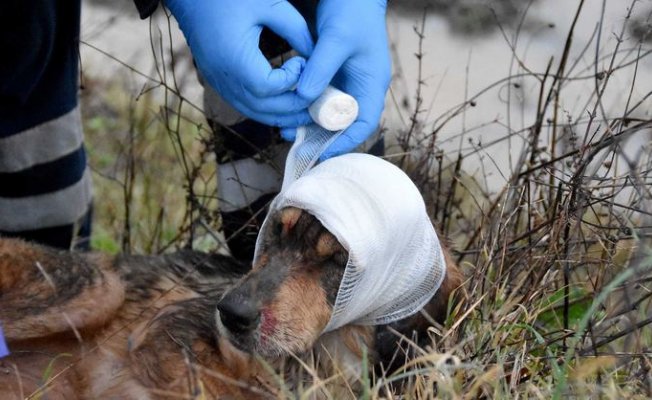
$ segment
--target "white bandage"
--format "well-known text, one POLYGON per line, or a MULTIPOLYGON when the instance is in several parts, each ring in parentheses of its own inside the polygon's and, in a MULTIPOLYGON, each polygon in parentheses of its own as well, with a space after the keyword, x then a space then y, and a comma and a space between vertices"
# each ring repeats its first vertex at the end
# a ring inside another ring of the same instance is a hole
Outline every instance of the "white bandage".
POLYGON ((329 85, 324 92, 309 108, 309 112, 315 123, 327 130, 332 131, 342 131, 349 127, 357 118, 359 109, 357 101, 352 96, 341 91, 329 85))
MULTIPOLYGON (((416 313, 429 301, 440 286, 445 274, 445 262, 440 243, 430 220, 421 194, 407 175, 391 163, 367 154, 347 154, 327 160, 304 172, 294 180, 288 180, 281 192, 270 205, 270 214, 289 206, 300 208, 315 216, 338 240, 348 250, 349 258, 326 331, 333 330, 348 324, 374 325, 390 323, 416 313)), ((265 230, 275 228, 265 219, 256 246, 255 261, 266 251, 261 237, 265 237, 265 230)))

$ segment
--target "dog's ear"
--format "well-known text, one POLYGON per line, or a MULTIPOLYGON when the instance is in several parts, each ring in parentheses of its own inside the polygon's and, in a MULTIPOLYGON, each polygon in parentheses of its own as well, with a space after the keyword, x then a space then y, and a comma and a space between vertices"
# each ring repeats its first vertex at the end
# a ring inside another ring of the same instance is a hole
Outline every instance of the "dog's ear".
POLYGON ((433 319, 438 322, 443 324, 447 318, 450 304, 457 305, 461 304, 463 306, 466 302, 466 293, 463 286, 464 276, 456 263, 447 247, 442 243, 442 248, 445 259, 446 267, 446 274, 442 283, 430 302, 424 307, 424 311, 433 319))
POLYGON ((345 255, 346 251, 333 234, 326 230, 323 231, 318 238, 315 246, 315 250, 318 257, 326 258, 334 255, 337 253, 341 253, 345 255))
POLYGON ((446 264, 446 273, 440 287, 431 299, 420 312, 401 320, 386 325, 378 326, 376 330, 374 346, 377 359, 378 372, 391 373, 407 363, 415 354, 414 342, 420 347, 427 345, 429 340, 426 330, 432 325, 431 320, 443 324, 447 319, 450 304, 464 307, 466 296, 463 286, 464 277, 459 268, 455 263, 447 248, 443 247, 446 264))
POLYGON ((304 211, 300 209, 293 207, 288 207, 280 210, 280 217, 281 235, 288 236, 297 223, 304 213, 304 211))

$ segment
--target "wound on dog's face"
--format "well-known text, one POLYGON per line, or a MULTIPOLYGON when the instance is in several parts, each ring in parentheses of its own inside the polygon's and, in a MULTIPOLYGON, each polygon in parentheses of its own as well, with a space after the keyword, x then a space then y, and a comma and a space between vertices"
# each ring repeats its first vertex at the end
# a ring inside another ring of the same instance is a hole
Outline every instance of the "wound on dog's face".
POLYGON ((274 225, 265 230, 260 254, 251 272, 226 294, 218 305, 218 323, 220 334, 225 336, 231 344, 243 351, 271 357, 303 352, 311 348, 328 323, 348 259, 348 254, 335 237, 313 216, 307 212, 296 208, 288 207, 276 212, 268 221, 274 225))

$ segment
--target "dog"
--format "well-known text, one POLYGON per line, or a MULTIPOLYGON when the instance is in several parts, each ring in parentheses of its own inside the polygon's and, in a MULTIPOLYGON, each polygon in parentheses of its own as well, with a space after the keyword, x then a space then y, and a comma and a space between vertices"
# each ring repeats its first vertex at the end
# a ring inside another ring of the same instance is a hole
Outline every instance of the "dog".
POLYGON ((388 371, 405 361, 397 353, 397 344, 403 335, 412 340, 416 334, 423 338, 432 320, 445 321, 451 302, 461 294, 462 275, 446 250, 446 275, 440 288, 420 313, 388 325, 378 326, 347 326, 322 334, 329 319, 348 258, 347 252, 337 240, 314 216, 300 209, 288 207, 271 214, 272 227, 263 238, 265 251, 253 266, 244 265, 227 256, 187 251, 157 256, 111 256, 95 253, 69 253, 14 239, 0 239, 0 319, 12 355, 0 360, 0 398, 95 399, 235 398, 251 399, 279 397, 275 377, 280 373, 293 388, 302 384, 288 372, 312 359, 318 367, 315 371, 329 374, 328 368, 344 368, 348 387, 360 376, 364 356, 378 368, 388 371))

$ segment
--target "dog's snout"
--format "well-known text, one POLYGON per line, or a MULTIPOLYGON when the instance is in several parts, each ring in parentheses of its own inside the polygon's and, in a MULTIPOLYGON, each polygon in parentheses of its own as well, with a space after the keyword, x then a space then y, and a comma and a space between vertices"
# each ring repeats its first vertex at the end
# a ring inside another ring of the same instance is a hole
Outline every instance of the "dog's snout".
POLYGON ((239 296, 231 296, 227 295, 217 305, 222 323, 228 330, 234 333, 245 333, 255 329, 260 319, 260 314, 257 306, 250 301, 239 296))

